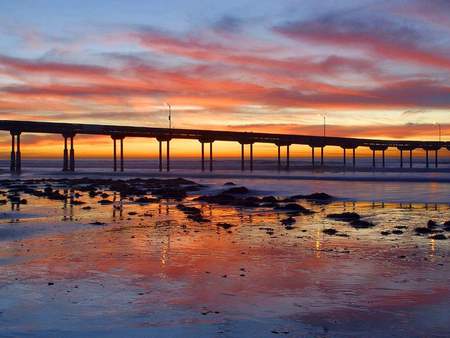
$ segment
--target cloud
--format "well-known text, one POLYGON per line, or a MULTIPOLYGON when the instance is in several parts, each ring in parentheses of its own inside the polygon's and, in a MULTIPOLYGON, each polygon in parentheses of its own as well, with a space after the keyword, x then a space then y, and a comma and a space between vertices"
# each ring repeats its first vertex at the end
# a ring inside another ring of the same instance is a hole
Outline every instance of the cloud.
POLYGON ((424 47, 428 37, 408 26, 395 23, 386 19, 372 18, 351 18, 335 16, 325 16, 314 20, 290 22, 274 27, 274 31, 288 38, 301 41, 306 41, 318 45, 329 45, 341 48, 352 48, 392 60, 400 62, 406 62, 434 67, 441 69, 450 70, 450 57, 438 48, 428 45, 424 47))

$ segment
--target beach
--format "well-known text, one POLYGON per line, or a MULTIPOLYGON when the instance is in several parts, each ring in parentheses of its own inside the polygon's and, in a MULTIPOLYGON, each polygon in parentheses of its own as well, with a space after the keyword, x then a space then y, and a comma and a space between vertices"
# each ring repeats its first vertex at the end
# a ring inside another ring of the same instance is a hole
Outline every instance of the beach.
POLYGON ((37 175, 27 172, 20 178, 3 175, 0 184, 0 228, 0 324, 2 337, 33 336, 41 337, 82 336, 109 337, 200 337, 270 337, 278 335, 292 337, 401 337, 449 336, 450 328, 448 313, 450 305, 449 239, 450 206, 444 200, 449 185, 444 181, 393 182, 389 180, 295 179, 241 177, 233 180, 227 176, 199 177, 187 180, 168 176, 153 178, 151 174, 138 179, 135 172, 122 177, 82 172, 75 175, 60 175, 56 172, 37 175), (429 192, 420 196, 414 195, 414 189, 429 192), (350 194, 349 183, 358 194, 350 194), (369 188, 384 185, 382 191, 369 188))

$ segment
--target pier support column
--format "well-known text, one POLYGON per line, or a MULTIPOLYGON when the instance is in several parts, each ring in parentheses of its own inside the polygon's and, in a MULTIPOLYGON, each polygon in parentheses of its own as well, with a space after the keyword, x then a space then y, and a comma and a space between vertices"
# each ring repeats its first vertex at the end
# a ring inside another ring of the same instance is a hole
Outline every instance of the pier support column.
POLYGON ((123 145, 124 137, 120 138, 120 171, 123 172, 124 172, 124 143, 123 145))
POLYGON ((409 154, 409 162, 410 168, 413 168, 413 164, 412 160, 413 156, 412 157, 413 151, 414 150, 410 149, 409 154))
POLYGON ((286 154, 286 170, 289 170, 290 168, 290 145, 287 145, 286 154))
POLYGON ((311 146, 311 156, 312 164, 312 168, 315 168, 315 147, 311 146))
POLYGON ((429 150, 427 149, 425 150, 426 154, 426 167, 428 170, 429 166, 429 150))
POLYGON ((435 168, 438 168, 438 149, 436 149, 435 152, 435 168))
POLYGON ((343 165, 345 169, 346 167, 346 148, 343 148, 343 165))
POLYGON ((376 167, 375 154, 375 150, 372 150, 372 167, 374 168, 376 167))
POLYGON ((17 146, 16 155, 16 173, 20 173, 21 171, 21 151, 20 147, 21 143, 20 136, 21 134, 19 133, 15 136, 17 136, 17 143, 16 148, 17 146))
POLYGON ((320 163, 323 168, 324 164, 324 148, 322 145, 321 150, 321 161, 320 163))
POLYGON ((64 143, 63 158, 63 171, 68 171, 69 169, 69 163, 68 146, 68 137, 64 135, 63 134, 64 139, 64 143))
POLYGON ((250 171, 253 171, 253 143, 250 143, 250 171))
POLYGON ((383 148, 382 153, 382 167, 385 168, 385 151, 383 148))
POLYGON ((158 140, 159 144, 159 171, 161 172, 163 170, 162 155, 162 141, 160 140, 158 140))
POLYGON ((204 142, 200 141, 201 145, 201 170, 204 171, 205 171, 205 160, 204 153, 205 155, 204 150, 204 142))
POLYGON ((277 145, 278 155, 278 171, 282 170, 281 169, 281 146, 279 145, 277 145))
POLYGON ((169 172, 170 170, 170 140, 167 140, 166 143, 166 171, 169 172))
POLYGON ((71 135, 70 138, 70 159, 69 163, 70 171, 74 172, 75 170, 75 159, 74 142, 74 136, 76 135, 71 135))
POLYGON ((354 170, 356 167, 356 148, 353 148, 352 151, 352 164, 354 170))
POLYGON ((210 142, 210 146, 209 153, 210 157, 209 162, 209 171, 212 172, 213 170, 213 142, 210 142))
POLYGON ((10 164, 10 170, 12 173, 16 172, 16 162, 15 143, 15 134, 11 132, 11 145, 10 164))
POLYGON ((113 138, 113 168, 114 172, 117 172, 117 139, 115 138, 113 138))
POLYGON ((241 147, 241 171, 244 171, 245 169, 245 162, 244 164, 245 157, 244 150, 245 152, 244 145, 242 142, 241 147))

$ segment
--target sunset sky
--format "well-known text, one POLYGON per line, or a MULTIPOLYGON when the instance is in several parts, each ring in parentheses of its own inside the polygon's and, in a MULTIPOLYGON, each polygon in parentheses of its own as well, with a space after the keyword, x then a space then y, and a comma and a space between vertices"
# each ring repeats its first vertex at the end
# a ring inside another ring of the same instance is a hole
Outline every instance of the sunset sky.
MULTIPOLYGON (((372 1, 288 1, 261 0, 195 1, 177 0, 155 1, 63 1, 23 0, 0 2, 0 119, 36 120, 135 125, 140 126, 168 126, 166 101, 173 106, 173 126, 180 128, 280 132, 319 135, 322 131, 322 113, 327 115, 327 135, 380 138, 437 139, 437 122, 442 126, 443 140, 450 140, 450 0, 372 1)), ((36 144, 35 153, 53 153, 55 142, 61 143, 59 137, 30 136, 25 142, 36 144)), ((9 136, 3 132, 0 137, 1 153, 6 153, 9 136)), ((110 139, 97 139, 100 148, 109 152, 110 139)), ((84 138, 84 147, 89 148, 94 138, 84 138)), ((134 140, 134 155, 142 151, 134 140)))

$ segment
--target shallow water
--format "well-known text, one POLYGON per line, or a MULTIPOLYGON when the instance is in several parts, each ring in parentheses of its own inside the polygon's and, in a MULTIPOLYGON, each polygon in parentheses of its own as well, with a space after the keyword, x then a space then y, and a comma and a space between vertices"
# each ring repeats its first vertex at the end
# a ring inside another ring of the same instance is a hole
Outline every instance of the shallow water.
MULTIPOLYGON (((330 167, 319 170, 312 170, 302 167, 305 163, 301 161, 292 161, 292 169, 288 171, 269 170, 273 164, 273 160, 261 160, 255 161, 255 172, 237 170, 241 163, 237 160, 219 160, 214 162, 214 172, 200 172, 198 159, 172 160, 172 169, 169 173, 157 171, 157 162, 153 160, 127 160, 124 173, 111 173, 111 161, 103 159, 77 160, 77 171, 73 174, 61 172, 61 160, 23 160, 24 169, 20 178, 25 179, 45 177, 114 177, 119 178, 142 177, 186 177, 202 183, 213 185, 221 185, 225 180, 235 182, 250 187, 262 194, 286 195, 299 194, 304 194, 322 191, 346 200, 385 202, 420 203, 450 203, 450 165, 448 160, 442 159, 441 167, 437 170, 425 171, 418 166, 412 171, 407 168, 401 171, 394 165, 384 171, 374 171, 370 169, 370 159, 361 157, 362 166, 355 171, 351 170, 344 170, 340 167, 330 167)), ((8 161, 0 161, 4 169, 0 174, 0 179, 16 178, 6 171, 8 161)), ((416 165, 422 166, 423 162, 416 165)))
MULTIPOLYGON (((198 206, 209 223, 195 223, 175 207, 178 202, 166 200, 143 206, 125 200, 120 208, 118 194, 115 205, 100 205, 86 194, 80 198, 86 205, 72 206, 67 201, 55 201, 27 196, 28 205, 0 205, 0 315, 1 336, 81 337, 146 337, 151 336, 174 337, 270 337, 277 335, 292 337, 346 337, 353 336, 376 337, 403 337, 448 336, 450 332, 449 240, 435 240, 415 235, 414 229, 432 219, 440 223, 450 219, 450 207, 446 204, 409 204, 336 201, 328 205, 300 202, 317 213, 295 217, 297 222, 291 231, 279 224, 287 215, 269 208, 250 209, 211 205, 191 201, 192 195, 183 204, 198 206), (377 225, 373 228, 356 230, 345 223, 326 218, 326 213, 356 211, 377 225), (326 228, 334 228, 348 237, 326 235, 321 231, 326 228), (403 234, 383 236, 380 231, 391 231, 400 226, 403 234), (227 230, 216 225, 226 221, 234 226, 227 230), (106 223, 102 225, 91 225, 95 221, 106 223), (87 205, 92 206, 92 210, 82 210, 87 205)), ((205 190, 216 191, 223 188, 213 186, 205 190)))

